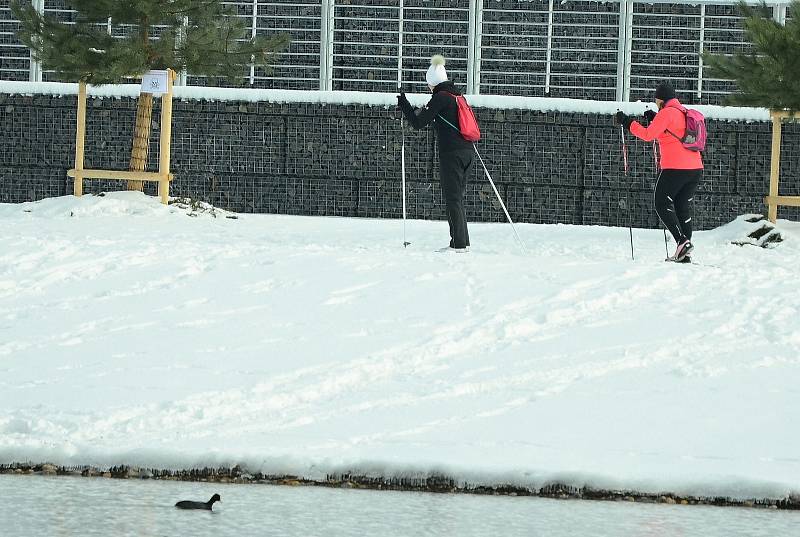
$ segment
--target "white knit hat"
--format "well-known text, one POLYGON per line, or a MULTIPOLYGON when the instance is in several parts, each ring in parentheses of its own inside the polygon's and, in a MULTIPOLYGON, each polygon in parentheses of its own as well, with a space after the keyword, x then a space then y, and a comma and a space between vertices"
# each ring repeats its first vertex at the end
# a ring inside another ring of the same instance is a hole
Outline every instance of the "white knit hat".
POLYGON ((434 55, 431 59, 431 64, 426 73, 426 81, 429 86, 434 87, 443 82, 448 80, 447 72, 444 67, 445 63, 445 58, 441 55, 434 55))

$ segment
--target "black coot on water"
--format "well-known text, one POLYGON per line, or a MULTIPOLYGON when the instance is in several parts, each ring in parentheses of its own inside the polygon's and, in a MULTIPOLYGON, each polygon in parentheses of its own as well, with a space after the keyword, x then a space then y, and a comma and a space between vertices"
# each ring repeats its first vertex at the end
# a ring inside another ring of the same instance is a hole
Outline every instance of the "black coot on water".
POLYGON ((209 501, 205 502, 187 501, 180 501, 175 504, 175 507, 182 509, 197 509, 212 510, 213 503, 217 501, 221 501, 219 494, 214 494, 209 501))

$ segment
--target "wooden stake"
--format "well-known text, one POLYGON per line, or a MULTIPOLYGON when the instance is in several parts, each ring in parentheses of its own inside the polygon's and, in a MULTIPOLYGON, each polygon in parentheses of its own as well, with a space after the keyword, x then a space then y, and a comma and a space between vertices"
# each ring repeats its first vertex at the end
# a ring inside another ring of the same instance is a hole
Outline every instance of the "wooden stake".
POLYGON ((774 202, 778 196, 779 186, 780 158, 781 137, 782 125, 782 118, 784 115, 779 112, 771 111, 772 123, 772 142, 771 161, 770 180, 769 195, 767 203, 768 205, 768 218, 770 222, 775 223, 777 219, 777 213, 778 205, 774 202))
POLYGON ((765 203, 769 205, 773 204, 777 206, 787 206, 800 207, 800 196, 779 196, 775 197, 767 196, 765 199, 765 203))
POLYGON ((75 157, 74 196, 81 196, 83 192, 83 177, 82 172, 84 168, 84 155, 86 122, 86 113, 87 87, 85 82, 81 81, 79 85, 78 99, 77 118, 76 146, 75 157))
POLYGON ((159 195, 163 204, 168 204, 169 198, 169 179, 170 173, 171 139, 172 103, 173 93, 173 83, 175 76, 175 72, 169 68, 167 79, 167 92, 162 95, 161 125, 160 134, 159 173, 163 178, 159 183, 159 195))
POLYGON ((75 169, 71 169, 67 171, 67 176, 74 177, 79 174, 84 179, 113 179, 131 181, 150 181, 161 182, 166 180, 171 181, 173 177, 172 173, 166 176, 162 175, 158 172, 139 172, 93 169, 84 169, 79 172, 75 169))

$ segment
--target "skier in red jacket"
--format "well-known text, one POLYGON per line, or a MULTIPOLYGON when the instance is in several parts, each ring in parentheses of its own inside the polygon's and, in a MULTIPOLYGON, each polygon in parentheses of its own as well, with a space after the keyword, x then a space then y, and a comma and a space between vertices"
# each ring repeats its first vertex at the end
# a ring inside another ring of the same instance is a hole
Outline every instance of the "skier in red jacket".
POLYGON ((658 113, 648 110, 644 115, 650 126, 645 127, 622 112, 617 112, 615 119, 635 136, 644 141, 658 140, 660 159, 659 166, 660 170, 655 186, 654 201, 656 212, 663 223, 669 230, 677 244, 675 254, 668 259, 678 262, 690 262, 689 256, 694 247, 691 241, 692 233, 692 203, 695 192, 702 177, 704 167, 701 152, 688 150, 680 143, 686 131, 686 120, 683 107, 676 97, 675 92, 669 84, 662 83, 655 89, 654 100, 659 109, 658 113))

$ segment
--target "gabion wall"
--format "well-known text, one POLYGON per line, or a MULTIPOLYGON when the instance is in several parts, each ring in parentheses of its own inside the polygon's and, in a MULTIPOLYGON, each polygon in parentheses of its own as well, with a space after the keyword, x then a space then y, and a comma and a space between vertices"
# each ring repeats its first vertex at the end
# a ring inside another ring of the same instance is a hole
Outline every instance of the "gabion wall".
MULTIPOLYGON (((401 126, 396 110, 362 105, 337 105, 178 101, 174 105, 172 165, 176 177, 171 190, 172 196, 188 196, 237 212, 400 218, 401 214, 400 158, 401 126)), ((627 137, 630 153, 630 172, 626 178, 622 163, 619 129, 611 125, 610 117, 572 113, 476 109, 484 137, 478 146, 513 218, 519 222, 628 226, 628 212, 621 208, 621 200, 629 209, 635 227, 659 227, 652 205, 652 189, 656 174, 651 145, 627 137)), ((72 193, 72 182, 66 175, 74 160, 76 96, 27 96, 0 94, 0 202, 23 202, 72 193)), ((709 147, 705 154, 706 174, 696 201, 695 221, 700 229, 718 226, 744 213, 764 211, 762 199, 769 189, 770 124, 709 121, 709 147)), ((136 103, 133 99, 91 98, 88 105, 86 168, 127 169, 136 103)), ((434 220, 444 218, 432 130, 412 131, 406 127, 408 217, 434 220)), ((473 221, 504 221, 504 215, 481 168, 477 167, 467 195, 468 218, 473 221)), ((800 127, 788 123, 784 129, 781 194, 800 196, 800 127)), ((85 192, 124 189, 122 182, 85 181, 85 192)), ((158 146, 155 135, 151 143, 150 170, 157 169, 158 146)), ((780 218, 800 219, 798 209, 780 208, 780 218)), ((158 134, 158 103, 154 112, 154 135, 158 134)), ((155 194, 155 184, 147 184, 150 193, 155 194)))

